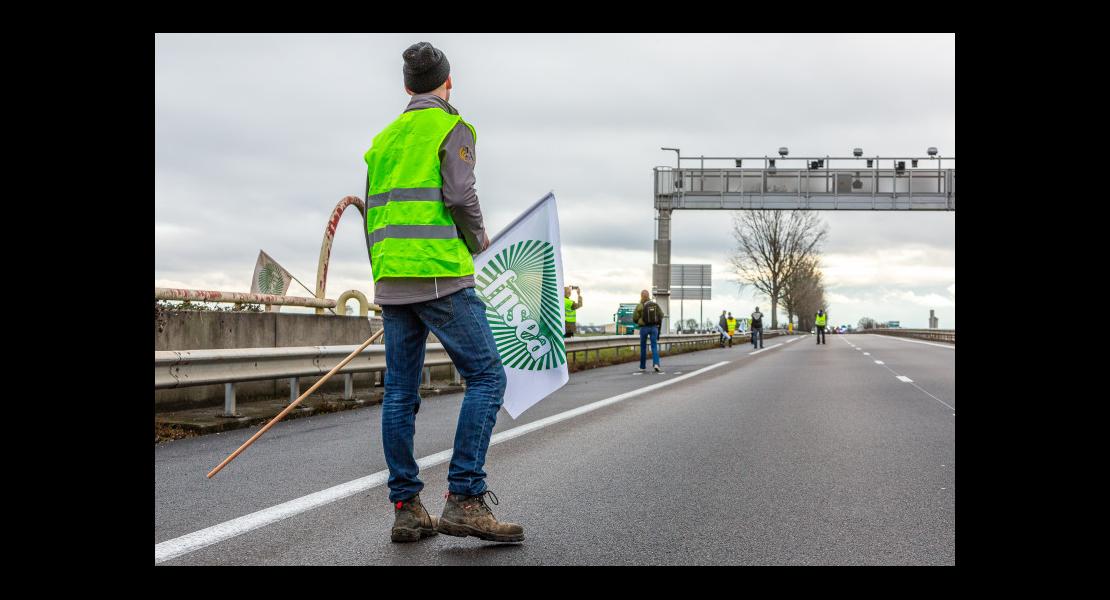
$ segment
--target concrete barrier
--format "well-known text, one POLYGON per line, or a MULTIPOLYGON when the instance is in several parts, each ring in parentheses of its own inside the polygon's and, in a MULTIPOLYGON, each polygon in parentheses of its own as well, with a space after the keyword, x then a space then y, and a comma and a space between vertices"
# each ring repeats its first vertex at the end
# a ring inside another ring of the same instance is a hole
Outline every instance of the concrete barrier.
POLYGON ((860 330, 859 333, 868 333, 900 337, 908 337, 926 340, 945 342, 955 344, 955 330, 927 329, 876 328, 872 329, 860 330))
MULTIPOLYGON (((172 351, 350 345, 359 345, 381 328, 381 319, 329 315, 203 311, 160 311, 154 325, 155 351, 172 351)), ((208 385, 155 391, 155 411, 167 411, 223 405, 225 397, 224 384, 208 385)), ((288 378, 274 381, 255 381, 239 384, 236 389, 236 396, 239 401, 289 396, 290 384, 288 378)), ((453 378, 451 366, 431 368, 431 378, 438 381, 449 381, 453 378)), ((359 387, 369 387, 376 382, 374 373, 355 373, 353 383, 359 387)), ((322 386, 322 391, 343 392, 345 380, 337 377, 322 386)), ((305 377, 300 380, 301 391, 318 381, 318 377, 305 377)), ((429 335, 428 343, 439 343, 433 335, 429 335)))

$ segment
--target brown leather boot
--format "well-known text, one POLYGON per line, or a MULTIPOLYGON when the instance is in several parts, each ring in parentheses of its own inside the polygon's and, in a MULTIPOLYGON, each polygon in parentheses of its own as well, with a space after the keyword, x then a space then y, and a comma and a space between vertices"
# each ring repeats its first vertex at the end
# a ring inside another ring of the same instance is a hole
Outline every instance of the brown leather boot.
POLYGON ((460 537, 474 536, 487 541, 508 542, 520 542, 524 540, 524 531, 522 525, 498 522, 483 499, 488 493, 495 505, 499 503, 495 494, 488 490, 482 494, 475 496, 466 496, 452 493, 447 495, 447 500, 442 515, 438 520, 437 531, 449 535, 460 537))
POLYGON ((418 494, 410 499, 394 503, 395 513, 395 520, 391 532, 391 541, 396 542, 410 542, 417 541, 424 537, 436 535, 436 529, 437 519, 429 515, 418 494))

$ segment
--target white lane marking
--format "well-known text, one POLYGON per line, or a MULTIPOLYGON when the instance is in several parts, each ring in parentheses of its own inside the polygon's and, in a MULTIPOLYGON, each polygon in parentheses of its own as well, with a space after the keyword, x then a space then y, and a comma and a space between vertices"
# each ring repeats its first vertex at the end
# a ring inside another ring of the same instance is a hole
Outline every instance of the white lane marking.
POLYGON ((870 353, 868 352, 864 352, 865 357, 866 356, 870 356, 870 353))
MULTIPOLYGON (((389 473, 388 469, 277 505, 160 543, 155 545, 155 564, 161 563, 256 529, 359 493, 386 483, 389 473)), ((536 430, 687 379, 729 363, 722 361, 679 377, 598 401, 501 432, 491 437, 490 446, 521 436, 536 430)), ((417 460, 418 466, 423 469, 450 461, 452 450, 448 449, 417 460)))
POLYGON ((867 334, 872 336, 885 338, 886 339, 893 339, 905 342, 922 344, 934 346, 948 349, 955 350, 955 346, 950 344, 941 344, 917 340, 905 339, 905 338, 875 334, 867 334))
POLYGON ((874 360, 875 364, 883 365, 885 364, 884 361, 878 360, 874 360))
MULTIPOLYGON (((894 371, 880 361, 875 360, 876 364, 882 364, 885 368, 893 373, 897 378, 906 382, 910 382, 913 386, 943 405, 954 411, 954 407, 946 403, 922 388, 907 377, 899 375, 894 371)), ((952 416, 956 416, 954 412, 952 416)))
POLYGON ((752 352, 747 353, 751 355, 757 354, 783 345, 784 344, 780 343, 769 347, 763 348, 759 350, 752 352))
MULTIPOLYGON (((950 405, 949 405, 930 393, 925 390, 919 386, 915 383, 912 383, 912 385, 927 395, 928 395, 938 402, 952 410, 956 410, 950 405)), ((952 414, 955 416, 955 413, 952 414)))
POLYGON ((799 338, 796 337, 786 341, 785 343, 790 343, 794 341, 797 341, 802 338, 799 338))

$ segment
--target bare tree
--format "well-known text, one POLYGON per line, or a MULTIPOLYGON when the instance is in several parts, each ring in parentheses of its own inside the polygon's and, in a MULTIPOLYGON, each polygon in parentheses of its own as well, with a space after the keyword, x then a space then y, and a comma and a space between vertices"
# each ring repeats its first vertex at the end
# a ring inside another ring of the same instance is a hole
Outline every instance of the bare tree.
POLYGON ((859 320, 858 324, 858 328, 862 330, 875 328, 877 325, 876 321, 872 318, 868 317, 864 317, 859 320))
MULTIPOLYGON (((781 303, 787 314, 788 322, 792 322, 795 315, 799 314, 798 305, 800 299, 807 291, 810 282, 807 276, 811 270, 817 268, 809 263, 812 261, 803 261, 794 271, 790 277, 784 279, 781 297, 781 303)), ((801 322, 798 327, 801 328, 801 322)))
POLYGON ((827 227, 814 212, 803 210, 742 210, 733 215, 733 236, 738 245, 730 257, 734 272, 740 277, 741 285, 750 285, 770 298, 771 306, 771 328, 777 328, 777 305, 781 299, 785 282, 801 264, 817 255, 828 231, 827 227))

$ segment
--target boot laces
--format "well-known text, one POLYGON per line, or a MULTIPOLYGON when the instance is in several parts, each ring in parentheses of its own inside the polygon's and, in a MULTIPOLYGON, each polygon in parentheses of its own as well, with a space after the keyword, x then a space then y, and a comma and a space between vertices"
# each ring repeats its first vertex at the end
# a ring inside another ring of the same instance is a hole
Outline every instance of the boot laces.
POLYGON ((487 489, 486 491, 471 498, 487 513, 492 516, 492 511, 485 502, 485 496, 489 496, 494 505, 498 505, 499 501, 496 495, 493 491, 487 489))

